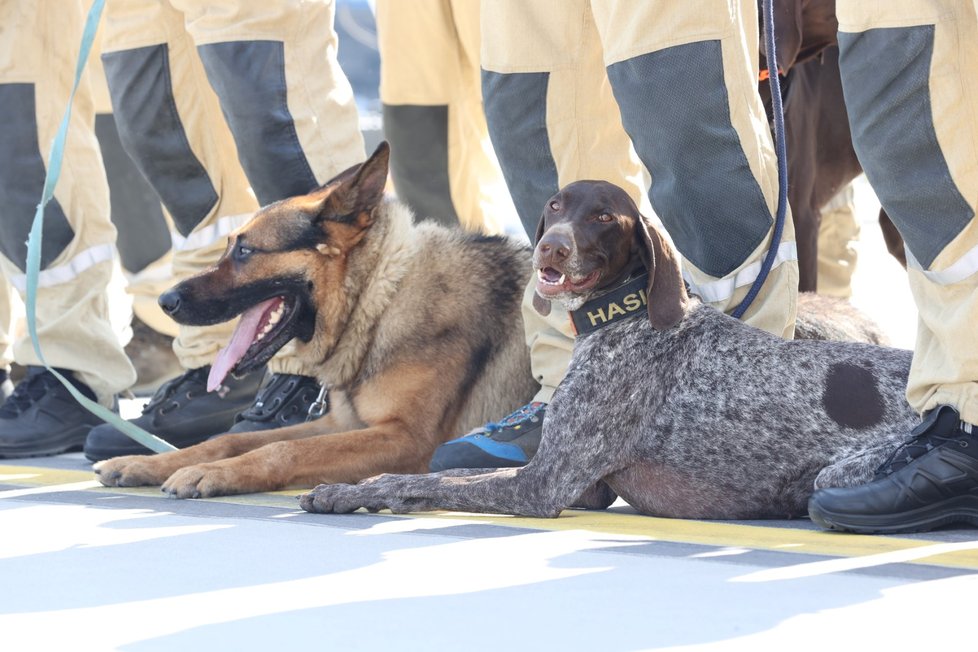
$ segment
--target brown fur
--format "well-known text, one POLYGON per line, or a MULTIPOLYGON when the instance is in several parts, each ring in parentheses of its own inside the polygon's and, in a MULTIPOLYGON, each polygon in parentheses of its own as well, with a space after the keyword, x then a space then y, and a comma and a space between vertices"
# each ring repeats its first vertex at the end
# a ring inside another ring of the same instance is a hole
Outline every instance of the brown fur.
MULTIPOLYGON (((320 419, 287 428, 222 436, 183 450, 152 456, 131 456, 106 460, 95 467, 102 484, 124 486, 161 484, 170 495, 187 498, 313 486, 325 482, 352 482, 384 472, 424 472, 435 448, 444 441, 527 402, 537 390, 531 376, 520 311, 522 292, 530 272, 530 252, 507 239, 467 235, 427 223, 414 226, 408 209, 381 196, 388 171, 388 149, 384 143, 366 163, 346 171, 311 194, 279 202, 262 209, 249 224, 232 234, 227 252, 215 266, 171 289, 160 302, 180 323, 199 324, 223 322, 272 297, 283 294, 295 301, 287 310, 288 338, 274 345, 275 351, 292 339, 302 360, 314 363, 320 381, 330 386, 330 411, 320 419)), ((253 361, 246 355, 237 367, 263 364, 264 352, 253 361)))
MULTIPOLYGON (((784 102, 785 126, 789 183, 788 193, 798 250, 799 289, 804 292, 817 291, 818 239, 823 207, 843 188, 863 172, 854 150, 842 89, 834 0, 774 0, 776 49, 784 102)), ((906 260, 902 238, 882 208, 879 214, 879 222, 888 252, 906 268, 906 260)), ((758 88, 771 119, 772 113, 769 81, 761 81, 758 88)), ((766 69, 765 42, 761 38, 761 70, 766 69)))

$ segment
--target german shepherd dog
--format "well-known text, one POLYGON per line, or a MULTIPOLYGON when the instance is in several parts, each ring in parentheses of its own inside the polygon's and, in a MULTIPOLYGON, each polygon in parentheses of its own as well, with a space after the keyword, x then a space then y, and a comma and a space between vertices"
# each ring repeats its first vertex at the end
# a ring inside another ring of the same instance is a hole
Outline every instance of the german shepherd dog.
POLYGON ((423 473, 438 444, 528 402, 538 388, 532 378, 521 313, 522 294, 531 274, 531 250, 506 238, 473 235, 427 223, 415 225, 407 207, 383 196, 389 168, 389 147, 383 142, 367 161, 344 172, 310 194, 280 201, 261 209, 248 224, 231 234, 226 252, 214 266, 170 289, 159 301, 178 323, 192 325, 214 324, 242 316, 231 341, 212 366, 209 387, 218 387, 228 372, 242 374, 262 366, 287 343, 295 339, 302 359, 317 361, 319 381, 329 386, 330 411, 319 419, 291 427, 221 436, 182 450, 151 456, 128 456, 105 460, 94 467, 100 481, 107 486, 159 485, 170 495, 182 498, 217 496, 339 482, 350 483, 385 472, 423 473))

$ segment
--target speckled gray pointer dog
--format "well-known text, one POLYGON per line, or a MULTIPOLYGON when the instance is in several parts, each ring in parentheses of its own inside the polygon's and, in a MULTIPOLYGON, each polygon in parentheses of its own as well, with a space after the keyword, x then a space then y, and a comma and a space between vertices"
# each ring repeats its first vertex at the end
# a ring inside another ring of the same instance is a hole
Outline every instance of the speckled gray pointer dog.
POLYGON ((358 483, 321 485, 299 499, 304 510, 319 512, 390 509, 397 513, 438 509, 551 517, 588 496, 587 504, 607 505, 616 493, 642 513, 655 516, 716 519, 786 518, 806 515, 807 500, 816 487, 863 484, 918 419, 903 398, 912 353, 868 344, 819 341, 784 341, 723 314, 686 293, 675 254, 624 191, 608 183, 588 181, 571 184, 554 196, 545 207, 534 255, 540 311, 557 301, 572 312, 579 331, 571 365, 547 411, 540 448, 529 464, 520 468, 445 471, 424 475, 381 475, 358 483))

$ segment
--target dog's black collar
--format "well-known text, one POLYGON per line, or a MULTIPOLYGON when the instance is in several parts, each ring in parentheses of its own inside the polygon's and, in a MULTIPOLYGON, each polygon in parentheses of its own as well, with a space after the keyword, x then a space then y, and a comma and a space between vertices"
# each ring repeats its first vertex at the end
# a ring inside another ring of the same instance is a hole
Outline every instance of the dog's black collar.
POLYGON ((588 334, 612 323, 638 315, 644 314, 648 303, 647 290, 648 272, 643 270, 638 276, 631 277, 615 288, 585 303, 581 308, 570 312, 571 319, 576 336, 588 334))

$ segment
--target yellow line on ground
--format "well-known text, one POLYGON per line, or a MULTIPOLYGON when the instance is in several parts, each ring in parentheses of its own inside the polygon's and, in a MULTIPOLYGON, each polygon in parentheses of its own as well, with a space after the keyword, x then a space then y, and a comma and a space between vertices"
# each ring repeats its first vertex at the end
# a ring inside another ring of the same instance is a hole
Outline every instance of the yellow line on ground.
MULTIPOLYGON (((669 519, 630 514, 568 510, 556 519, 542 519, 450 513, 440 513, 440 517, 482 520, 496 524, 547 530, 585 530, 600 533, 647 537, 652 540, 723 547, 736 547, 785 552, 848 557, 880 555, 902 551, 916 551, 916 555, 908 552, 902 561, 960 568, 978 569, 978 533, 971 549, 953 549, 949 553, 947 546, 936 541, 852 534, 780 527, 771 527, 679 519, 669 519)), ((958 544, 955 548, 968 548, 966 544, 958 544)))
MULTIPOLYGON (((474 520, 496 525, 543 530, 583 530, 610 535, 637 536, 659 541, 844 557, 857 557, 898 553, 901 563, 917 563, 978 570, 978 533, 971 548, 968 541, 950 546, 934 541, 893 537, 857 535, 801 529, 650 517, 613 511, 595 512, 567 510, 558 519, 547 519, 440 512, 423 514, 435 518, 474 520)), ((95 479, 92 472, 21 466, 0 465, 0 477, 7 476, 9 484, 21 486, 69 485, 95 479)), ((302 491, 283 491, 208 499, 229 504, 285 508, 295 507, 295 497, 302 491)), ((117 488, 97 487, 91 491, 158 497, 160 493, 157 487, 117 488)))
MULTIPOLYGON (((0 465, 0 483, 29 487, 63 485, 97 480, 93 471, 85 471, 38 467, 0 465)), ((296 498, 302 490, 261 493, 206 499, 209 501, 252 506, 298 508, 296 498)), ((159 487, 105 487, 97 484, 89 488, 95 491, 149 497, 162 497, 159 487)))
POLYGON ((51 468, 22 466, 0 465, 0 482, 25 486, 64 484, 96 479, 93 471, 80 471, 51 468))

